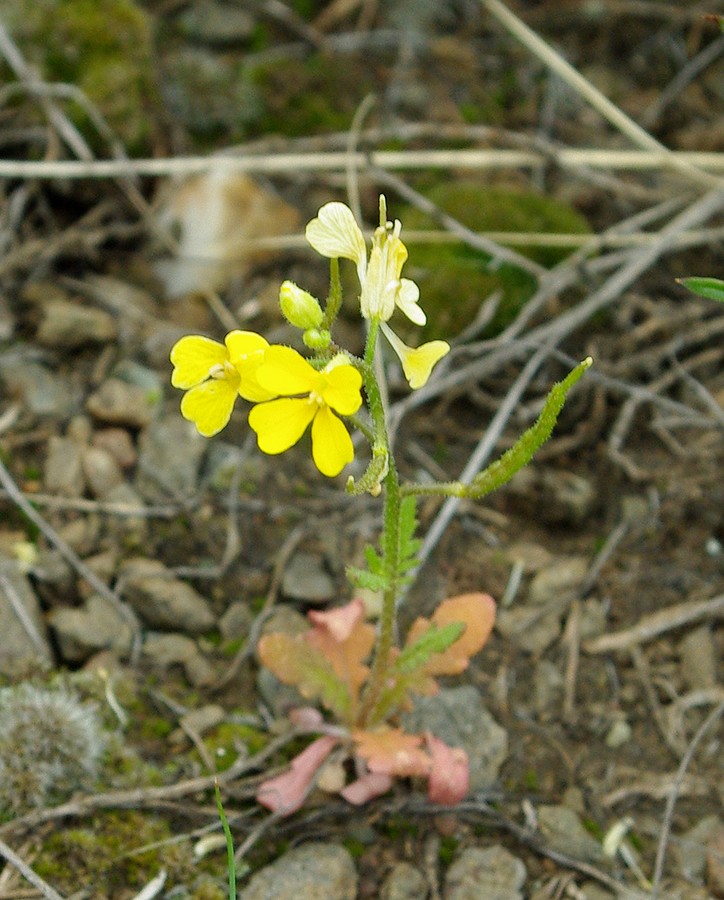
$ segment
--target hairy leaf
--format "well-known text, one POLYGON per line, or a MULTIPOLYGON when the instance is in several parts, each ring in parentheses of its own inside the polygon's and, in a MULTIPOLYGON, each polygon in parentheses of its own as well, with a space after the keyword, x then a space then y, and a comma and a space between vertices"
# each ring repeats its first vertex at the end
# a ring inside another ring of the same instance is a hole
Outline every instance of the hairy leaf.
POLYGON ((433 654, 441 654, 460 638, 465 629, 465 625, 461 622, 452 622, 441 628, 430 622, 428 629, 413 641, 405 646, 397 660, 395 669, 404 674, 410 673, 424 666, 433 654))
POLYGON ((547 397, 543 408, 537 420, 518 440, 514 445, 476 477, 469 485, 461 485, 458 491, 459 496, 479 499, 508 482, 516 472, 528 463, 539 448, 550 436, 563 406, 568 392, 592 364, 590 356, 573 369, 563 381, 554 384, 547 397))

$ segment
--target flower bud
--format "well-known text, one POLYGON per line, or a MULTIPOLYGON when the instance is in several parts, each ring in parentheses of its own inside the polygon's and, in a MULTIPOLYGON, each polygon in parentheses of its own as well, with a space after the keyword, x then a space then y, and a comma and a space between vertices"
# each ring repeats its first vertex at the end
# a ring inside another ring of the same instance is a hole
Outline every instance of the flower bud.
POLYGON ((294 326, 305 330, 315 328, 320 324, 323 318, 323 312, 317 299, 287 279, 280 287, 280 304, 282 312, 288 322, 294 326))
POLYGON ((309 348, 317 351, 326 350, 329 346, 332 340, 330 331, 326 329, 310 328, 303 333, 302 338, 304 344, 309 348))

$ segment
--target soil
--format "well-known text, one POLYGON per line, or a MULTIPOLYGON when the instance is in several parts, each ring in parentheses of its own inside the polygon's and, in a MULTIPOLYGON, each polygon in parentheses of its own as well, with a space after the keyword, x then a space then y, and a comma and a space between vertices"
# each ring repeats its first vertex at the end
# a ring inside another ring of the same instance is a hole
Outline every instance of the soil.
MULTIPOLYGON (((496 443, 502 453, 533 420, 550 385, 587 354, 595 365, 574 390, 553 435, 527 471, 480 504, 462 503, 411 588, 400 614, 401 631, 447 596, 474 590, 492 593, 503 613, 533 611, 525 634, 500 626, 467 672, 445 685, 473 684, 508 735, 509 753, 494 787, 445 813, 424 803, 418 784, 399 783, 391 795, 359 809, 326 799, 260 831, 244 858, 254 871, 309 838, 346 844, 356 861, 360 898, 376 897, 395 862, 418 864, 434 897, 453 858, 466 846, 501 844, 526 863, 526 897, 649 896, 662 831, 672 830, 659 897, 724 896, 721 861, 708 833, 696 839, 711 860, 691 873, 681 837, 710 816, 721 816, 722 606, 724 538, 722 307, 686 293, 676 278, 722 273, 721 205, 692 228, 711 230, 687 246, 669 246, 602 307, 560 336, 496 443), (568 805, 597 839, 628 817, 630 865, 622 857, 597 865, 567 857, 535 835, 535 809, 547 805, 568 805), (551 637, 536 639, 531 586, 544 568, 558 591, 551 637), (563 576, 570 559, 585 560, 585 576, 570 589, 563 576), (609 649, 603 641, 641 625, 645 631, 609 649)), ((120 421, 132 454, 120 472, 148 513, 141 520, 114 516, 87 482, 81 494, 49 497, 47 465, 52 440, 84 428, 88 442, 113 423, 88 412, 87 401, 122 363, 136 363, 162 385, 155 413, 172 416, 180 396, 170 387, 167 355, 176 337, 193 330, 221 338, 229 322, 288 340, 274 300, 284 277, 323 293, 326 268, 299 249, 220 265, 220 308, 192 290, 170 299, 155 263, 162 253, 149 216, 133 206, 134 193, 156 210, 171 187, 162 177, 136 181, 4 178, 2 200, 5 259, 0 261, 0 457, 11 478, 56 534, 92 521, 95 532, 78 551, 122 595, 121 565, 132 556, 156 558, 206 598, 217 620, 239 600, 246 629, 269 604, 305 612, 311 605, 279 593, 284 567, 296 552, 308 552, 334 583, 335 599, 351 596, 343 571, 378 529, 379 500, 345 496, 342 483, 316 474, 305 444, 279 458, 262 457, 249 442, 242 410, 216 443, 245 449, 233 479, 214 478, 210 456, 179 491, 173 441, 155 502, 138 487, 145 424, 120 421), (111 313, 113 333, 77 346, 43 330, 50 296, 111 313), (9 374, 13 358, 29 372, 38 361, 63 386, 65 401, 44 412, 30 405, 28 381, 9 374)), ((632 145, 474 2, 405 2, 391 12, 364 0, 351 4, 289 4, 282 19, 263 4, 249 4, 249 32, 220 38, 183 24, 203 3, 146 2, 156 45, 152 69, 159 96, 149 104, 147 142, 134 156, 166 158, 234 148, 257 153, 340 150, 366 92, 377 94, 357 142, 366 149, 593 147, 614 151, 632 145), (254 73, 252 110, 236 116, 216 99, 214 124, 204 129, 178 98, 190 91, 174 64, 192 50, 227 74, 245 58, 254 73)), ((254 653, 230 670, 248 632, 214 629, 194 639, 212 675, 194 680, 188 669, 109 650, 68 659, 51 628, 52 671, 22 675, 40 684, 61 680, 98 707, 105 726, 117 732, 94 790, 76 793, 74 815, 52 814, 61 797, 50 797, 30 830, 7 812, 0 831, 53 887, 75 897, 131 898, 164 866, 171 874, 162 897, 224 897, 225 859, 217 852, 194 864, 180 849, 123 859, 125 850, 155 845, 215 821, 211 791, 99 808, 93 795, 182 782, 225 767, 242 749, 253 754, 283 728, 259 694, 254 653), (182 714, 209 704, 220 704, 225 718, 203 737, 178 731, 182 714), (128 723, 120 730, 97 671, 108 671, 128 723), (96 835, 103 857, 65 855, 86 832, 96 835)), ((589 5, 541 0, 517 5, 520 17, 655 138, 675 150, 722 152, 720 60, 684 76, 685 66, 719 39, 701 4, 611 3, 606 15, 589 5)), ((457 478, 537 346, 534 330, 563 318, 605 284, 616 250, 606 247, 575 266, 576 277, 548 299, 522 331, 534 340, 504 355, 500 323, 458 340, 441 376, 490 357, 498 364, 412 408, 402 417, 396 444, 402 478, 457 478)), ((406 171, 394 174, 423 195, 449 178, 542 194, 583 217, 596 234, 658 203, 679 200, 677 209, 633 230, 655 232, 709 189, 678 172, 565 168, 552 157, 548 167, 487 173, 406 171)), ((63 608, 81 609, 89 593, 78 570, 48 575, 52 547, 6 489, 0 495, 0 551, 9 556, 25 541, 37 548, 28 572, 46 621, 63 608)), ((287 171, 257 180, 290 215, 277 233, 298 233, 326 199, 346 199, 342 174, 287 171)), ((55 160, 52 140, 40 156, 27 128, 51 133, 38 101, 6 106, 0 133, 8 158, 55 160)), ((223 785, 237 846, 265 819, 253 802, 254 777, 223 785)), ((364 220, 374 223, 377 193, 386 191, 391 216, 403 218, 411 198, 368 172, 360 180, 364 220)), ((435 498, 419 504, 420 536, 427 534, 442 505, 435 498)), ((8 863, 0 874, 0 899, 25 884, 8 863)), ((391 366, 391 402, 402 411, 409 391, 391 366)), ((341 324, 355 351, 364 336, 351 314, 341 324)), ((289 748, 266 764, 284 765, 289 748)), ((157 631, 140 616, 144 636, 157 631)))

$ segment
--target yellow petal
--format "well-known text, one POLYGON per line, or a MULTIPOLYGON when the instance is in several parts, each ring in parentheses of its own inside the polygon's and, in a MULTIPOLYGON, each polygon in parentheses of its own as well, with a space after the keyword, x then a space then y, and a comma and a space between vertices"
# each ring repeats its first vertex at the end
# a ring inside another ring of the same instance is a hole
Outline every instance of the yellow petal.
POLYGON ((190 389, 183 397, 181 403, 181 414, 188 420, 193 422, 201 435, 209 437, 217 433, 225 427, 230 418, 236 398, 237 392, 233 384, 225 379, 212 379, 190 389))
POLYGON ((277 396, 277 392, 268 391, 259 384, 256 375, 258 369, 264 360, 265 353, 269 346, 268 342, 259 334, 252 332, 236 330, 227 334, 225 340, 229 353, 230 361, 238 371, 241 379, 238 390, 240 396, 252 402, 260 402, 272 399, 277 396))
POLYGON ((351 210, 345 204, 338 202, 330 202, 321 207, 316 218, 309 222, 305 232, 308 243, 321 255, 327 258, 344 258, 352 260, 357 264, 358 272, 363 274, 366 261, 366 248, 364 238, 351 210))
POLYGON ((256 371, 256 377, 259 384, 265 389, 271 391, 276 395, 286 395, 307 394, 319 388, 322 377, 297 351, 292 348, 280 345, 272 345, 265 352, 263 362, 256 371))
POLYGON ((324 402, 341 415, 352 415, 360 408, 362 401, 361 393, 362 377, 358 370, 348 364, 339 364, 323 372, 325 383, 320 393, 324 402))
POLYGON ((352 441, 346 428, 339 418, 326 406, 321 406, 313 421, 311 434, 312 440, 312 453, 315 464, 321 473, 329 477, 333 477, 339 474, 345 466, 354 459, 354 450, 352 441))
POLYGON ((211 369, 229 359, 225 346, 204 336, 190 335, 181 338, 171 350, 170 359, 174 367, 171 380, 172 386, 183 389, 187 389, 199 384, 207 378, 211 369))
POLYGON ((405 376, 413 390, 422 387, 427 381, 435 364, 450 351, 450 347, 447 342, 438 340, 426 343, 417 348, 411 348, 404 344, 385 323, 381 324, 383 332, 400 359, 405 376))
POLYGON ((264 452, 271 455, 279 454, 290 448, 299 440, 320 407, 316 404, 305 399, 289 398, 282 398, 255 405, 249 413, 249 425, 256 433, 259 448, 264 452))
POLYGON ((402 278, 400 281, 400 286, 396 298, 396 306, 415 324, 421 326, 426 323, 426 316, 424 312, 418 304, 419 300, 419 289, 415 282, 408 279, 402 278))

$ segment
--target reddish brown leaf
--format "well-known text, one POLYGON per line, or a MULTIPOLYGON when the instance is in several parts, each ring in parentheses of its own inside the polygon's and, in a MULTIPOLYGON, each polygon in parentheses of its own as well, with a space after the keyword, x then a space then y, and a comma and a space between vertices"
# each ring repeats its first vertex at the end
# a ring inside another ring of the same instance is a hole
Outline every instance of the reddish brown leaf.
MULTIPOLYGON (((423 667, 423 671, 427 676, 460 674, 467 668, 470 658, 482 648, 491 633, 495 618, 495 602, 489 595, 481 593, 469 593, 450 598, 442 602, 434 612, 431 620, 421 617, 414 622, 408 634, 406 643, 409 645, 419 638, 433 623, 439 627, 455 622, 463 623, 466 627, 461 637, 442 653, 432 656, 423 667)), ((429 692, 430 687, 429 682, 421 681, 420 686, 416 685, 414 690, 421 692, 419 688, 425 684, 429 692)))
POLYGON ((399 729, 390 729, 370 731, 361 730, 353 732, 357 754, 364 759, 370 771, 381 774, 404 776, 424 776, 428 774, 431 764, 431 759, 421 747, 422 739, 421 735, 410 735, 399 729))
POLYGON ((322 736, 309 745, 305 750, 292 760, 290 770, 261 784, 256 796, 257 802, 274 812, 289 815, 301 807, 309 791, 317 771, 339 740, 330 736, 322 736))
POLYGON ((432 760, 428 783, 428 796, 431 802, 443 805, 454 805, 464 799, 469 789, 469 769, 467 753, 462 748, 451 748, 441 740, 428 733, 426 737, 427 744, 432 760))
POLYGON ((364 623, 364 608, 361 600, 354 600, 345 606, 325 613, 310 611, 309 616, 316 626, 305 634, 305 639, 309 645, 322 654, 330 663, 337 677, 347 686, 353 703, 355 702, 360 688, 369 674, 369 667, 363 664, 363 660, 367 659, 373 647, 375 638, 375 627, 364 623))
POLYGON ((340 795, 352 805, 361 805, 387 792, 394 782, 390 776, 383 774, 368 772, 341 790, 340 795))

